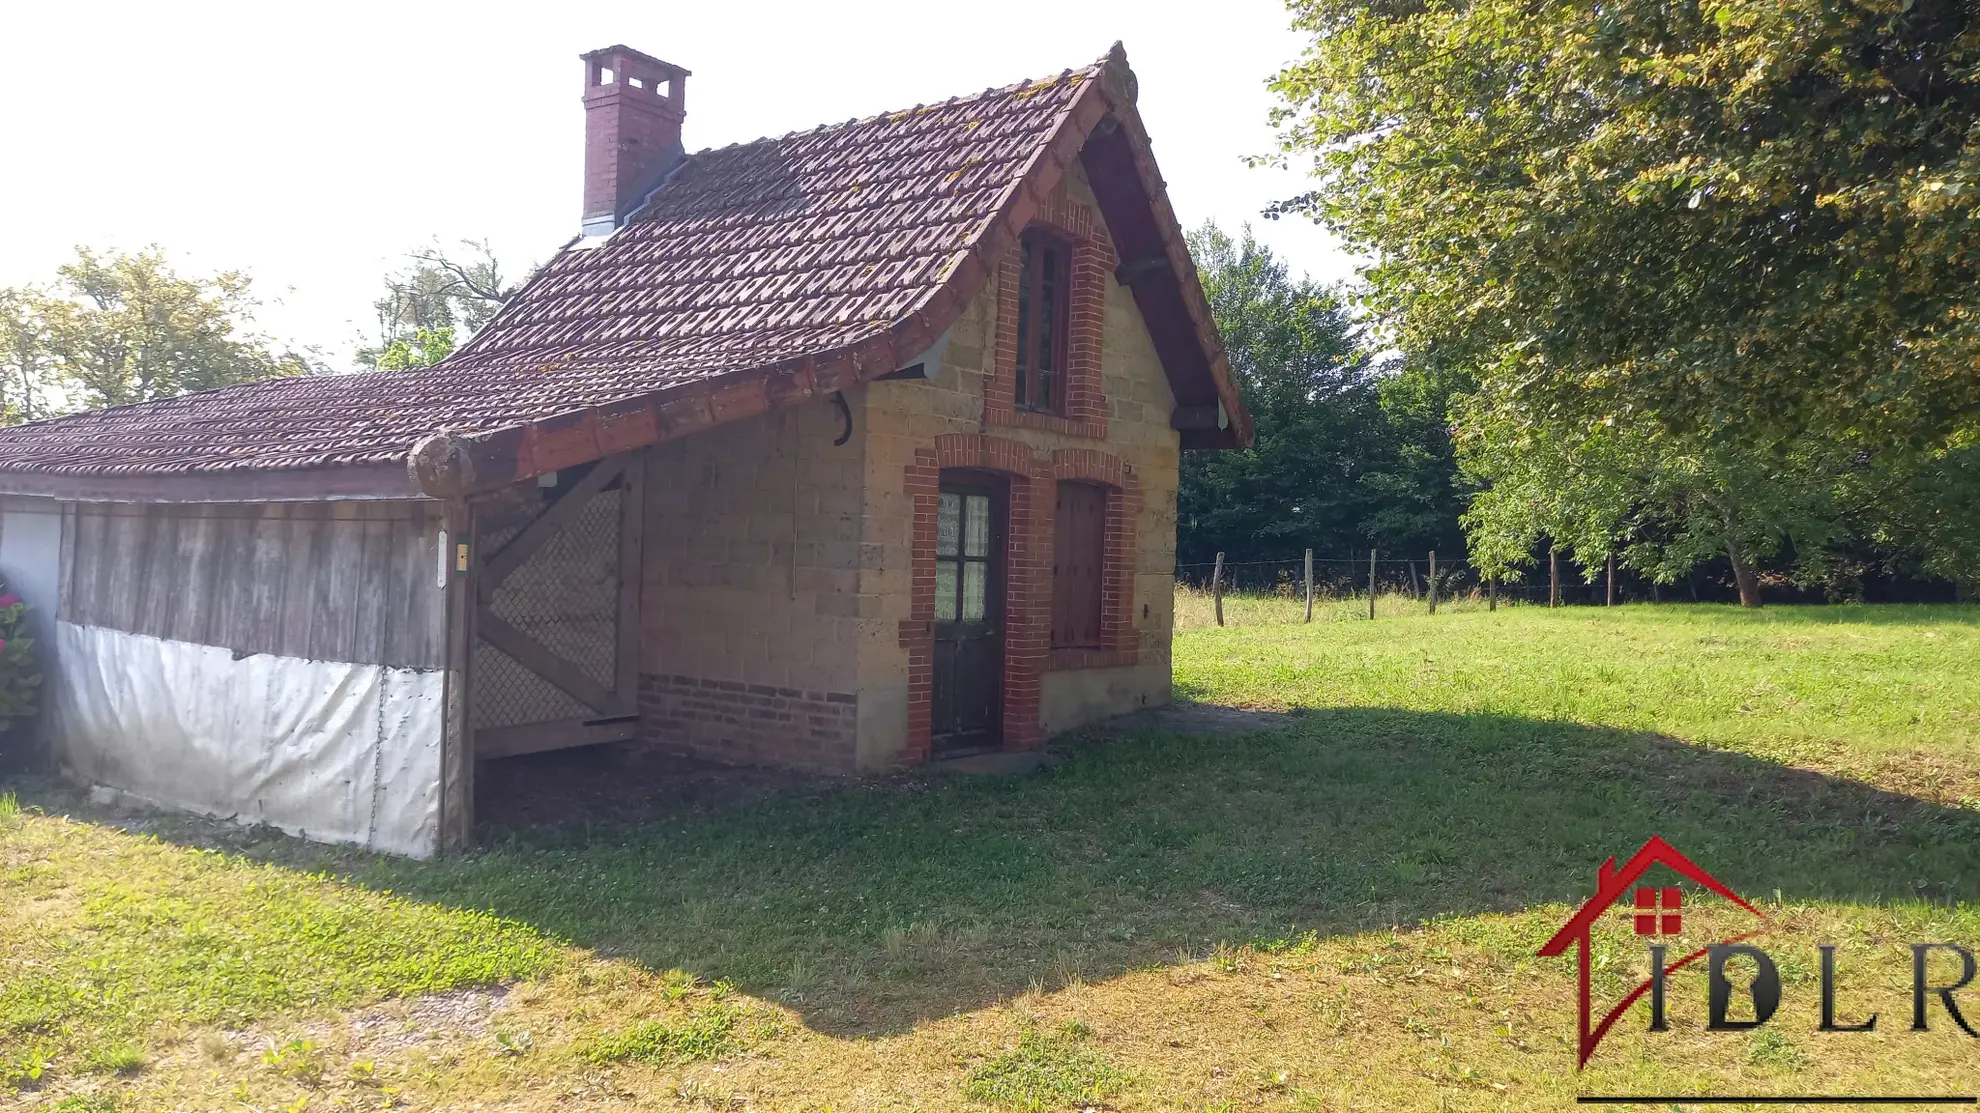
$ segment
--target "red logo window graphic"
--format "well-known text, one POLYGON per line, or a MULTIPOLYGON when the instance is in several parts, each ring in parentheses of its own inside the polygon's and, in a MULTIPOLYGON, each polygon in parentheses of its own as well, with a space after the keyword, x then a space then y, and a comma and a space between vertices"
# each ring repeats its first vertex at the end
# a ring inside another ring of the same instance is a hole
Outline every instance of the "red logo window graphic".
POLYGON ((1636 889, 1635 900, 1634 932, 1640 936, 1676 935, 1682 932, 1682 890, 1675 886, 1655 888, 1645 886, 1636 889))
MULTIPOLYGON (((1655 938, 1680 934, 1683 928, 1683 892, 1676 886, 1636 885, 1652 867, 1663 866, 1752 914, 1758 922, 1752 930, 1718 942, 1722 944, 1738 943, 1765 930, 1767 920, 1761 912, 1660 837, 1654 835, 1619 869, 1613 856, 1598 867, 1596 892, 1538 952, 1543 958, 1561 955, 1571 946, 1577 947, 1579 1032, 1577 1068, 1584 1066, 1615 1022, 1650 989, 1655 978, 1647 978, 1598 1020, 1594 1018, 1590 995, 1591 971, 1591 931, 1601 916, 1620 905, 1631 919, 1635 935, 1655 938)), ((1664 975, 1687 966, 1709 953, 1710 946, 1702 947, 1663 967, 1664 975)))

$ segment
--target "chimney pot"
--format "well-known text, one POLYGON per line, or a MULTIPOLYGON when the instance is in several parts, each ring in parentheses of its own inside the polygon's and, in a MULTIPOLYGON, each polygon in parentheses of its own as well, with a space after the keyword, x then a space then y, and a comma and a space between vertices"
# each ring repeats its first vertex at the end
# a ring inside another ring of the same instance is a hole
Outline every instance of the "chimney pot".
POLYGON ((583 54, 585 81, 583 96, 586 125, 583 231, 586 236, 609 235, 685 155, 681 137, 684 114, 684 85, 690 71, 621 45, 615 45, 583 54))

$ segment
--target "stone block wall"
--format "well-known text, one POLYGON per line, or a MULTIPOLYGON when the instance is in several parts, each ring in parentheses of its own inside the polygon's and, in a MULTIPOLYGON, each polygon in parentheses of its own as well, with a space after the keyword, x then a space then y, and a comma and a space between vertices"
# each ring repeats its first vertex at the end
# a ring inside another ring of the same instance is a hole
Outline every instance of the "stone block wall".
POLYGON ((845 771, 853 769, 860 621, 862 442, 832 443, 845 431, 842 413, 830 400, 814 400, 657 446, 649 450, 640 697, 643 736, 651 745, 717 760, 845 771))

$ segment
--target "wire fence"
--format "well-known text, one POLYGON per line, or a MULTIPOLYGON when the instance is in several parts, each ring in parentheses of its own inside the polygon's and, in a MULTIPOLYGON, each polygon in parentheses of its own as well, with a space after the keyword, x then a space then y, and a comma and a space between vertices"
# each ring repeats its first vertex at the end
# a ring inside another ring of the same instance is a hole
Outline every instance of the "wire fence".
MULTIPOLYGON (((1312 571, 1315 599, 1337 600, 1368 597, 1372 575, 1375 594, 1379 596, 1402 595, 1427 601, 1433 586, 1431 555, 1420 557, 1383 557, 1378 554, 1373 563, 1367 558, 1312 558, 1312 571)), ((1303 556, 1276 560, 1224 561, 1221 573, 1221 588, 1227 595, 1305 597, 1306 562, 1303 556)), ((1502 601, 1548 601, 1550 593, 1547 581, 1488 584, 1480 571, 1466 561, 1437 558, 1434 569, 1436 595, 1443 601, 1494 594, 1502 601)), ((1218 566, 1215 562, 1177 564, 1175 576, 1178 587, 1207 592, 1217 586, 1218 566)), ((1564 601, 1584 602, 1588 588, 1562 582, 1564 601)))
MULTIPOLYGON (((1383 556, 1379 552, 1370 557, 1311 557, 1310 570, 1314 620, 1392 617, 1434 609, 1470 610, 1523 605, 1578 605, 1633 601, 1637 592, 1614 591, 1600 575, 1593 584, 1561 567, 1557 583, 1543 566, 1539 576, 1512 582, 1493 582, 1469 561, 1441 559, 1430 553, 1419 556, 1383 556)), ((1306 616, 1309 564, 1305 555, 1285 559, 1184 563, 1177 564, 1178 623, 1185 625, 1297 621, 1306 616)))
MULTIPOLYGON (((1585 566, 1551 552, 1513 581, 1491 582, 1465 558, 1447 559, 1432 553, 1398 555, 1366 554, 1310 558, 1315 620, 1326 610, 1334 618, 1400 616, 1435 608, 1489 609, 1504 605, 1577 606, 1635 603, 1738 601, 1728 567, 1703 566, 1674 583, 1658 583, 1616 562, 1585 566)), ((1304 554, 1277 559, 1191 562, 1177 564, 1178 622, 1234 609, 1239 621, 1285 621, 1288 605, 1295 611, 1292 622, 1304 616, 1309 561, 1304 554)), ((1797 583, 1777 570, 1760 574, 1762 591, 1774 602, 1968 602, 1956 585, 1891 573, 1838 589, 1797 583)))

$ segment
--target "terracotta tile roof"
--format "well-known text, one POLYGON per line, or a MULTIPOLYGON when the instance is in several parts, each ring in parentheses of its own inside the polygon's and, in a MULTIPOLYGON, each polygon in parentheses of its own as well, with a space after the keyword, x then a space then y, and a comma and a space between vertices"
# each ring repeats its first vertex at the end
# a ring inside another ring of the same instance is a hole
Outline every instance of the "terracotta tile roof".
POLYGON ((564 250, 461 355, 463 365, 482 370, 577 365, 611 369, 605 393, 634 391, 856 344, 920 308, 986 227, 1041 145, 1057 132, 1074 95, 1099 69, 1096 65, 1043 82, 1027 83, 952 101, 695 155, 676 171, 644 211, 597 250, 564 250))
MULTIPOLYGON (((1029 199, 1052 182, 1133 78, 1117 48, 1110 59, 1045 80, 689 156, 627 224, 602 242, 573 241, 538 272, 496 319, 435 369, 273 380, 0 429, 0 490, 61 494, 56 477, 217 477, 244 472, 403 467, 415 442, 444 430, 455 439, 448 451, 478 455, 484 487, 764 408, 784 398, 839 388, 887 372, 931 343, 982 281, 1002 226, 1029 219, 1029 199)), ((1141 174, 1161 189, 1150 160, 1141 174)))

